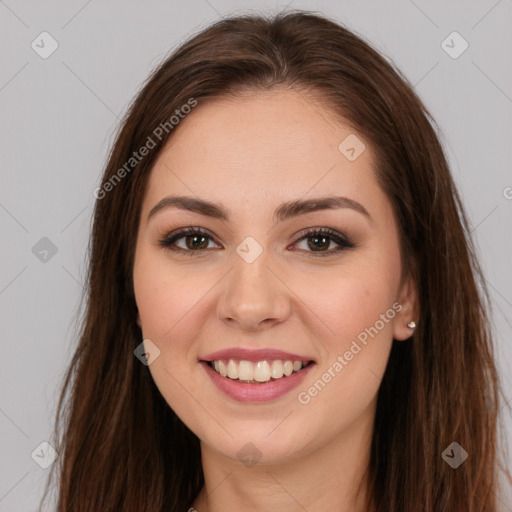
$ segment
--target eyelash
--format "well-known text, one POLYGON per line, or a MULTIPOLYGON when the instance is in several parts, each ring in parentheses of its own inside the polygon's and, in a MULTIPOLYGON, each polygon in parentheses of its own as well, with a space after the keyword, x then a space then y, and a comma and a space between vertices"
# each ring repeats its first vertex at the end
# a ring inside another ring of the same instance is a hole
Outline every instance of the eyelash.
MULTIPOLYGON (((325 251, 305 251, 310 253, 315 257, 323 257, 332 255, 333 253, 342 251, 349 248, 353 248, 357 247, 347 237, 329 228, 311 228, 300 233, 298 238, 294 244, 315 235, 326 236, 340 246, 333 250, 325 251)), ((176 232, 170 233, 158 242, 158 245, 168 250, 186 253, 190 256, 198 256, 207 249, 197 250, 184 249, 171 246, 179 239, 198 234, 209 238, 215 241, 209 232, 199 227, 190 227, 180 229, 176 232)))

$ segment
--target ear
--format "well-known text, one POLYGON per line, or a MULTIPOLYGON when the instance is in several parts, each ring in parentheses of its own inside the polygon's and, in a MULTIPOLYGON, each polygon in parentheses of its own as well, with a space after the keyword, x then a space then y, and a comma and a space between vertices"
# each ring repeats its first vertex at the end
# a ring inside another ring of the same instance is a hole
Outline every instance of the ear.
POLYGON ((394 340, 403 341, 409 339, 415 330, 408 327, 408 324, 413 321, 418 325, 419 319, 419 310, 417 286, 411 275, 405 281, 401 288, 397 301, 402 306, 394 319, 393 336, 394 340))
POLYGON ((139 327, 142 328, 141 323, 140 313, 138 311, 137 313, 137 318, 136 320, 139 327))

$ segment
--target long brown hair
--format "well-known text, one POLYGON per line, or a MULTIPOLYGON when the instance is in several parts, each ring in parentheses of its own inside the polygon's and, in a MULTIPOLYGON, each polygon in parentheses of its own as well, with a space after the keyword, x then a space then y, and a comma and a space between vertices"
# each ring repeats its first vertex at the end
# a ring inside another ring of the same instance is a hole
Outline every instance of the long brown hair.
POLYGON ((489 294, 476 257, 465 212, 451 176, 438 134, 439 129, 405 77, 367 42, 339 24, 313 13, 297 11, 273 16, 240 16, 221 20, 184 43, 153 72, 129 108, 116 137, 98 190, 89 250, 85 311, 80 325, 80 339, 65 377, 57 409, 53 445, 60 455, 50 477, 58 470, 58 512, 186 511, 204 485, 199 440, 169 407, 154 384, 148 368, 134 356, 134 350, 142 341, 132 283, 132 268, 141 204, 150 171, 162 147, 177 128, 168 123, 175 112, 193 101, 204 102, 209 98, 278 87, 316 93, 333 112, 369 140, 376 155, 376 175, 393 206, 399 228, 404 275, 413 274, 418 287, 420 310, 418 325, 411 340, 393 343, 388 366, 379 391, 369 471, 370 481, 368 508, 378 512, 421 511, 497 512, 497 466, 506 471, 498 459, 500 385, 493 355, 489 294), (468 451, 468 459, 454 470, 441 456, 453 441, 468 451), (151 150, 135 163, 129 159, 151 139, 151 150))

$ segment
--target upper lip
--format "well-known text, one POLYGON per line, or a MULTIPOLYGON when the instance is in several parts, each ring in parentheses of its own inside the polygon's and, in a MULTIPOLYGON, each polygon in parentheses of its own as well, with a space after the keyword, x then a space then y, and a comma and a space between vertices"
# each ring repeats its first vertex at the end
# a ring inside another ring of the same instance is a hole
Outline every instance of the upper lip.
POLYGON ((238 348, 234 347, 214 352, 200 359, 200 360, 205 361, 227 360, 231 359, 238 360, 244 360, 252 362, 255 362, 267 360, 279 360, 302 361, 306 362, 313 361, 313 358, 299 355, 274 349, 252 349, 238 348))

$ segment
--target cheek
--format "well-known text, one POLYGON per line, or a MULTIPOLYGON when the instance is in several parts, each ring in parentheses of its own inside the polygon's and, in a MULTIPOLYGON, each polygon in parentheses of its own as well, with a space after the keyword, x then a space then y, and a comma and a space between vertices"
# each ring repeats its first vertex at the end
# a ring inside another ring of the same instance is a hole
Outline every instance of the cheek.
POLYGON ((194 313, 194 307, 198 302, 208 291, 208 283, 197 272, 193 273, 177 266, 171 267, 164 257, 148 254, 148 251, 141 250, 140 255, 136 258, 134 268, 134 288, 137 305, 140 315, 144 337, 162 341, 173 338, 187 322, 187 318, 194 313))
POLYGON ((384 258, 380 258, 380 266, 376 259, 367 264, 360 260, 345 268, 343 272, 330 274, 329 279, 324 279, 322 287, 318 281, 314 285, 304 282, 298 296, 307 297, 308 308, 315 313, 310 328, 315 333, 317 342, 321 351, 321 364, 312 387, 308 389, 300 389, 306 394, 298 401, 303 404, 309 401, 314 402, 316 407, 337 403, 345 412, 361 410, 372 400, 377 392, 389 358, 393 336, 393 323, 400 305, 395 302, 398 275, 391 262, 384 258))
POLYGON ((326 274, 324 279, 315 279, 313 283, 305 277, 295 284, 295 289, 300 297, 304 297, 309 309, 316 315, 322 336, 318 339, 330 340, 332 344, 331 350, 341 350, 345 345, 378 322, 377 328, 385 337, 391 336, 393 319, 396 313, 392 306, 395 300, 398 275, 390 261, 382 259, 380 265, 368 258, 367 261, 353 261, 342 270, 326 274), (381 315, 385 315, 383 322, 381 315))
POLYGON ((393 303, 392 295, 386 286, 374 287, 370 278, 368 282, 359 280, 345 280, 342 287, 328 297, 318 295, 312 309, 322 311, 322 321, 329 326, 329 333, 318 339, 318 343, 322 345, 322 359, 314 378, 297 390, 296 397, 302 411, 307 417, 312 430, 319 429, 327 438, 346 428, 364 414, 376 398, 388 361, 392 343, 392 323, 396 313, 393 303))
MULTIPOLYGON (((195 340, 199 339, 199 332, 203 323, 198 319, 201 309, 200 299, 207 293, 209 286, 205 279, 180 267, 171 267, 165 259, 142 248, 136 256, 133 273, 135 296, 141 320, 143 338, 151 340, 159 349, 159 355, 148 367, 155 384, 169 405, 176 411, 191 413, 189 401, 191 396, 199 396, 201 391, 193 377, 197 368, 195 340)), ((194 421, 187 416, 187 421, 194 421)))
MULTIPOLYGON (((141 320, 143 338, 151 340, 159 349, 159 356, 150 364, 149 369, 157 386, 170 405, 181 410, 179 404, 190 395, 182 393, 185 388, 196 397, 200 395, 201 389, 197 388, 196 372, 204 372, 197 360, 198 351, 208 311, 209 295, 214 282, 206 277, 204 272, 199 272, 191 266, 170 264, 164 255, 142 248, 136 258, 134 266, 134 287, 137 305, 141 320)), ((181 407, 189 408, 185 402, 181 407)))

